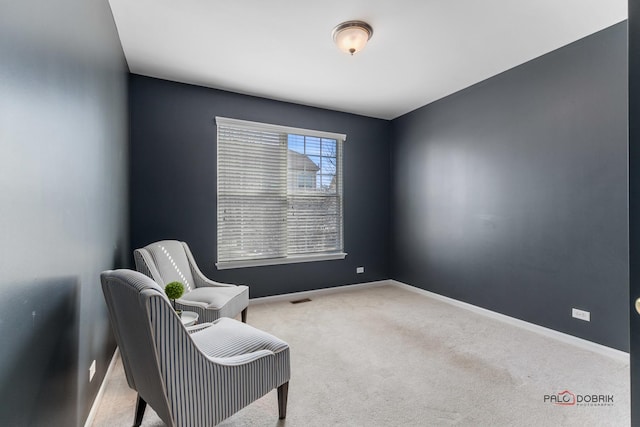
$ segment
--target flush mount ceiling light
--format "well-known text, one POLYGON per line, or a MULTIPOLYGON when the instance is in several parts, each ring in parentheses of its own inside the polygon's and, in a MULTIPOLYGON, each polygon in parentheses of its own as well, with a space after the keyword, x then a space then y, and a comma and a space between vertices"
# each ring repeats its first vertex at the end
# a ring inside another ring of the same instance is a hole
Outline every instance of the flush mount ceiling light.
POLYGON ((332 36, 334 41, 340 50, 341 50, 352 55, 362 50, 373 34, 373 30, 371 26, 365 22, 356 20, 352 20, 340 24, 333 29, 332 36))

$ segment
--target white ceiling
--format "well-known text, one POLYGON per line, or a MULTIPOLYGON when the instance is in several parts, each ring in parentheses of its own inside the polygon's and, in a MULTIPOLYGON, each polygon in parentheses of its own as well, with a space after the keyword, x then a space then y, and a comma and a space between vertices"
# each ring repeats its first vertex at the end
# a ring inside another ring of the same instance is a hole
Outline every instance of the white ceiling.
POLYGON ((110 0, 123 49, 131 72, 144 75, 380 118, 391 119, 626 19, 628 0, 289 0, 110 0), (352 57, 338 50, 331 39, 331 31, 339 22, 361 19, 372 25, 375 33, 366 48, 352 57))

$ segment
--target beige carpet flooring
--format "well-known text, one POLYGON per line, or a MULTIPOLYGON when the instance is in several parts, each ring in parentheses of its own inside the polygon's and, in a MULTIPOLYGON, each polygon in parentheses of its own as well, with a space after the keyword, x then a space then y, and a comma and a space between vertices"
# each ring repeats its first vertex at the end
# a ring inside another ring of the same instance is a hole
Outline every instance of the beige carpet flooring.
MULTIPOLYGON (((629 364, 543 336, 401 288, 389 285, 316 296, 306 303, 275 302, 253 305, 249 309, 248 323, 271 333, 288 342, 291 348, 292 372, 289 390, 288 418, 278 421, 275 390, 223 422, 221 426, 323 426, 630 426, 629 364), (613 404, 609 406, 559 406, 544 401, 544 396, 565 391, 583 395, 591 394, 613 395, 613 404)), ((132 425, 136 395, 127 386, 120 361, 110 377, 93 423, 95 427, 132 425)), ((142 426, 164 426, 151 408, 147 408, 142 426)))

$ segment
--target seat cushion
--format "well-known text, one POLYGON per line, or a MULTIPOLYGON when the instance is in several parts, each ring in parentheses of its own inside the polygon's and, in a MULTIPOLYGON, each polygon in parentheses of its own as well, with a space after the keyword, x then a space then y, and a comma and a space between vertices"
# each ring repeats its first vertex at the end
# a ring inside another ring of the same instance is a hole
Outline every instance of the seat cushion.
POLYGON ((248 306, 249 294, 249 287, 242 285, 236 286, 212 287, 204 287, 196 288, 191 291, 184 294, 178 301, 184 306, 198 307, 203 310, 216 312, 214 316, 206 316, 200 321, 211 321, 221 317, 234 317, 248 306))
POLYGON ((276 337, 268 333, 233 319, 225 318, 221 318, 215 322, 212 326, 192 334, 191 337, 202 352, 211 357, 230 357, 249 353, 261 350, 267 350, 278 353, 288 348, 288 344, 276 337))
POLYGON ((227 318, 222 318, 214 322, 212 326, 191 334, 192 339, 200 350, 209 357, 221 358, 238 356, 262 350, 268 350, 274 352, 276 369, 272 374, 276 387, 290 380, 290 350, 288 344, 275 336, 246 324, 227 318))

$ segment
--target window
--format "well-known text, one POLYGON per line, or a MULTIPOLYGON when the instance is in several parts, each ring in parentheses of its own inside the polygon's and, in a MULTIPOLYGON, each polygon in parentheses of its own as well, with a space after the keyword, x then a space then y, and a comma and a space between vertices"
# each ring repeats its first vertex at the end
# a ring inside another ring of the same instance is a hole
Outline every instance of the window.
POLYGON ((218 269, 332 259, 343 259, 346 255, 343 251, 342 148, 346 135, 294 128, 217 117, 218 180, 217 231, 217 264, 218 269))

